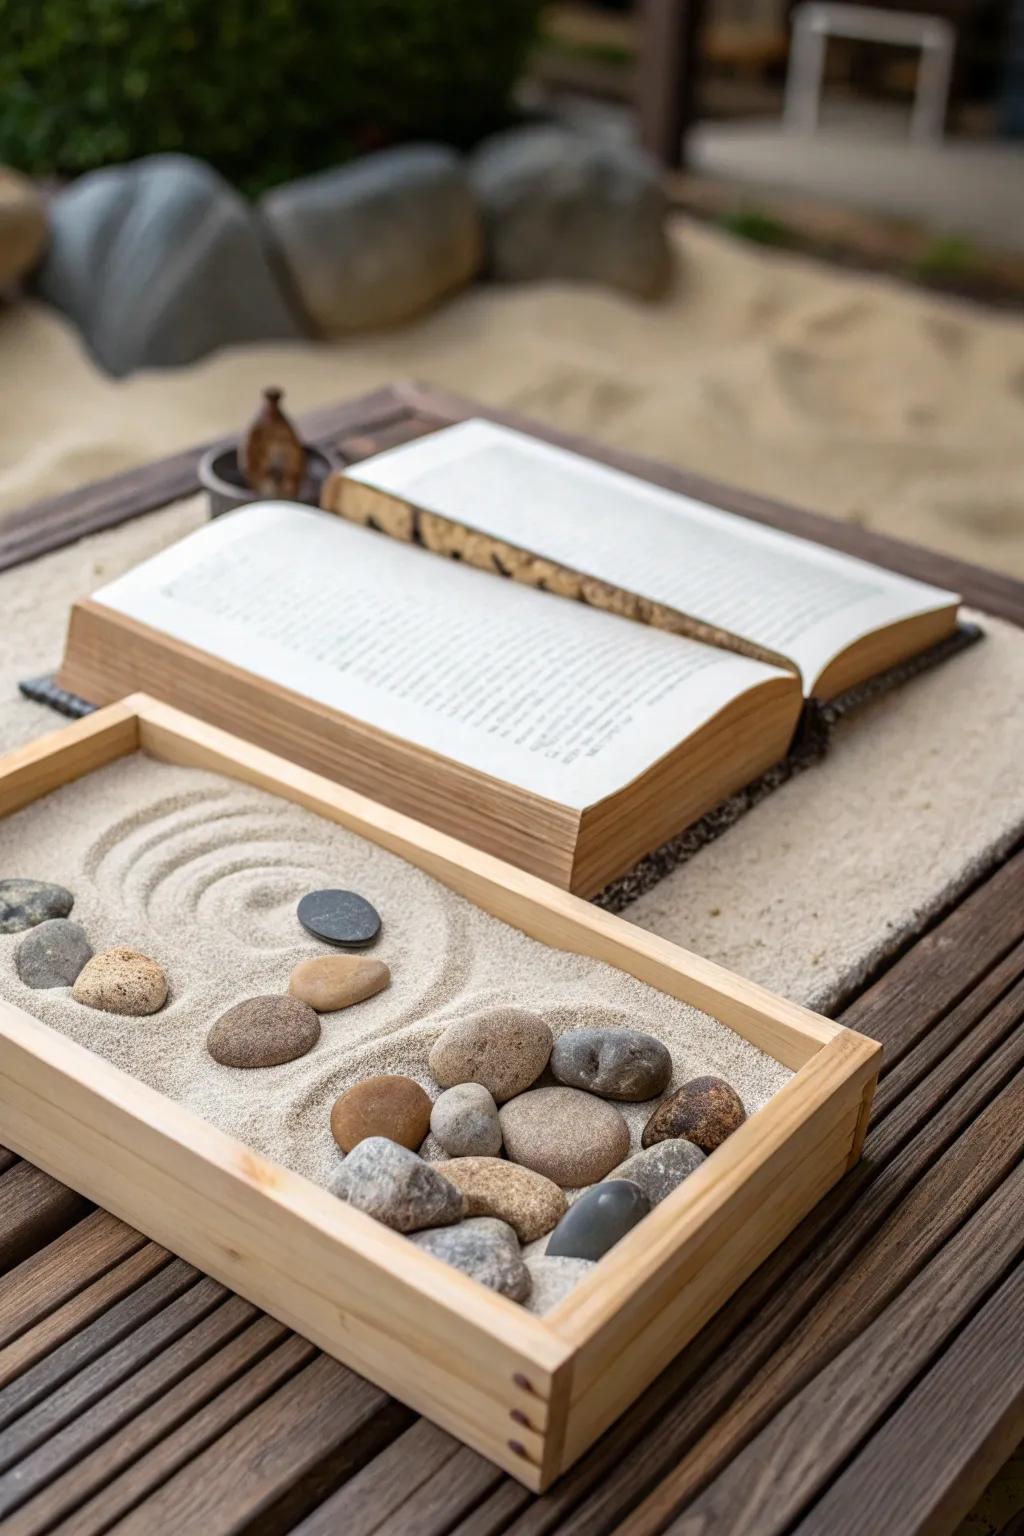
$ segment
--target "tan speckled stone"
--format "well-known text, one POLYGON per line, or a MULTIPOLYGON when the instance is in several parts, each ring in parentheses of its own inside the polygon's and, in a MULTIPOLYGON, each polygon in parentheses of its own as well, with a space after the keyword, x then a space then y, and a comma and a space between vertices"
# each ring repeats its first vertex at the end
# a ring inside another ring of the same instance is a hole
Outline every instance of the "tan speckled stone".
POLYGON ((357 955, 326 955, 304 960, 294 967, 289 980, 288 992, 320 1013, 338 1011, 370 998, 388 986, 391 976, 388 966, 381 961, 357 955))
POLYGON ((121 1015, 140 1016, 156 1013, 166 1001, 168 985, 164 971, 155 961, 127 947, 118 947, 101 952, 88 961, 79 974, 73 986, 72 995, 75 1000, 89 1007, 121 1015))
POLYGON ((558 1186, 539 1174, 496 1157, 468 1156, 432 1165, 465 1194, 468 1216, 492 1216, 509 1223, 522 1243, 528 1243, 552 1230, 567 1209, 566 1197, 558 1186))
POLYGON ((512 1161, 537 1171, 563 1188, 578 1188, 600 1180, 629 1154, 630 1140, 628 1126, 620 1110, 608 1101, 571 1087, 546 1087, 527 1092, 505 1104, 499 1114, 506 1154, 512 1161))
POLYGON ((429 1056, 430 1071, 442 1089, 469 1082, 483 1084, 499 1104, 521 1093, 535 1082, 548 1062, 553 1043, 552 1031, 538 1015, 524 1008, 498 1007, 474 1012, 452 1022, 434 1043, 429 1056))

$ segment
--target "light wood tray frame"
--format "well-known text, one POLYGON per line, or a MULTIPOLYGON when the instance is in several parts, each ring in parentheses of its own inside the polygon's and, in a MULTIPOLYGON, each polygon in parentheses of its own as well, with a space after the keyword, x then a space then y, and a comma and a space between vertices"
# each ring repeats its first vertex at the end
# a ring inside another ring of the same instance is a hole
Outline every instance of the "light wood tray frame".
POLYGON ((268 1160, 15 1006, 0 1002, 0 1142, 198 1266, 493 1460, 533 1490, 542 1490, 602 1433, 859 1156, 881 1055, 877 1045, 528 874, 141 694, 131 696, 8 756, 0 762, 0 815, 11 814, 53 790, 134 751, 241 779, 314 811, 412 862, 486 911, 543 942, 602 960, 713 1015, 795 1072, 788 1083, 606 1257, 554 1312, 541 1319, 479 1285, 300 1176, 268 1160))

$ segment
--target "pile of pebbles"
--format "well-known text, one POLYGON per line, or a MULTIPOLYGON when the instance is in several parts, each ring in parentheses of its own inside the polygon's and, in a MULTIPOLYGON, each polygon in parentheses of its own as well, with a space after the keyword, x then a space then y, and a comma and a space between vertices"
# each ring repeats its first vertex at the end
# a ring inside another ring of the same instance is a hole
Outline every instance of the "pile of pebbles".
MULTIPOLYGON (((733 1087, 718 1076, 697 1077, 668 1093, 673 1067, 670 1052, 656 1037, 639 1029, 585 1027, 562 1033, 557 1040, 542 1016, 524 1008, 503 1005, 468 1013, 451 1022, 434 1041, 428 1063, 436 1094, 404 1074, 369 1076, 346 1090, 333 1104, 329 1128, 344 1158, 332 1189, 342 1199, 488 1287, 542 1314, 555 1305, 616 1243, 687 1178, 745 1120, 745 1108, 733 1087), (618 1104, 650 1104, 639 1150, 631 1155, 630 1129, 618 1104), (429 1136, 444 1158, 421 1156, 429 1136)), ((357 952, 378 939, 382 920, 371 904, 353 891, 317 890, 302 897, 295 916, 307 932, 334 950, 299 962, 291 972, 286 993, 247 997, 222 1013, 206 1035, 209 1054, 220 1066, 245 1070, 273 1068, 309 1053, 321 1039, 321 1015, 354 1007, 390 985, 390 970, 384 961, 357 952)), ((84 929, 70 918, 74 896, 62 886, 32 880, 0 879, 0 933, 26 932, 14 955, 19 976, 30 988, 67 987, 83 1005, 129 1016, 156 1013, 168 998, 168 980, 158 963, 125 946, 94 954, 84 929)))

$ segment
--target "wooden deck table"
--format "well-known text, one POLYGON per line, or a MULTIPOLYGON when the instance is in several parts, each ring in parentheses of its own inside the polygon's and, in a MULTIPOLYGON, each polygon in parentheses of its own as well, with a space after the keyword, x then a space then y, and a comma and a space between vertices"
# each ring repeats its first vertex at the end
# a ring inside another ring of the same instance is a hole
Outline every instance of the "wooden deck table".
MULTIPOLYGON (((0 1149, 0 1527, 6 1535, 170 1535, 471 1536, 671 1532, 691 1536, 906 1536, 952 1530, 1024 1433, 1024 851, 1018 848, 849 1005, 842 1020, 885 1043, 887 1057, 862 1160, 579 1464, 541 1499, 217 1283, 21 1160, 0 1149)), ((1024 625, 1024 585, 954 560, 619 453, 582 445, 597 457, 915 576, 958 589, 971 605, 1024 625)), ((163 505, 196 489, 195 449, 0 520, 0 568, 163 505)), ((400 385, 306 418, 307 435, 352 458, 477 411, 471 404, 422 386, 400 385)))

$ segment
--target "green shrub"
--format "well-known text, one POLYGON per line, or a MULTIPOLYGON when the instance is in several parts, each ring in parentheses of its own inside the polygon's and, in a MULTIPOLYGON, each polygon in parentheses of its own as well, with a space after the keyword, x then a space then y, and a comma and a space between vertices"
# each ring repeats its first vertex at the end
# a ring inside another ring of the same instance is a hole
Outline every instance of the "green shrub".
POLYGON ((0 0, 0 160, 35 175, 66 175, 160 151, 179 151, 201 156, 249 191, 329 165, 364 150, 414 137, 467 143, 500 123, 537 26, 540 0, 0 0))

